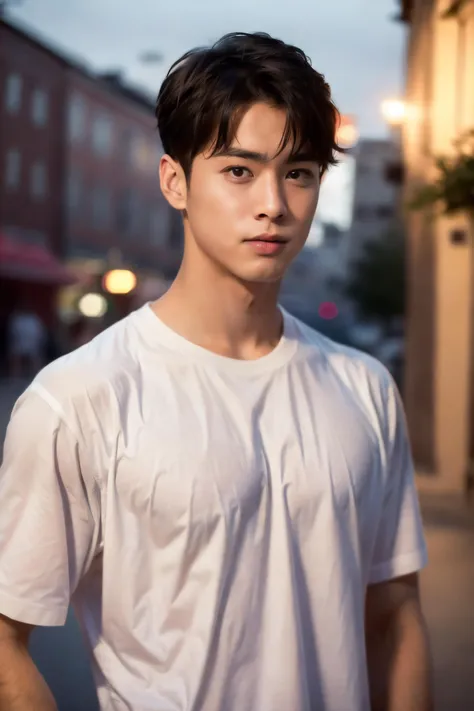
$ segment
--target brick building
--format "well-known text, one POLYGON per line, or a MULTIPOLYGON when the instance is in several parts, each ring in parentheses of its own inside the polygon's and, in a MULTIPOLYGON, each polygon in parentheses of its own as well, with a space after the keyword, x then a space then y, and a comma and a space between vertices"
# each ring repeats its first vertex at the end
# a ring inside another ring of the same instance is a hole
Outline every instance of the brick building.
POLYGON ((111 250, 120 253, 126 262, 138 268, 152 268, 170 276, 176 268, 181 246, 177 215, 169 206, 160 192, 157 171, 162 148, 156 131, 152 104, 138 93, 126 88, 118 75, 90 76, 72 68, 67 71, 65 163, 66 175, 64 203, 65 209, 65 228, 64 253, 70 258, 103 258, 111 250))
POLYGON ((46 323, 53 323, 56 315, 55 300, 59 285, 67 281, 67 273, 53 254, 60 249, 62 236, 61 195, 57 188, 63 180, 63 113, 65 90, 64 63, 60 58, 27 36, 0 20, 0 346, 0 361, 5 348, 6 325, 9 313, 21 302, 31 304, 46 323))
POLYGON ((51 321, 56 305, 57 286, 68 278, 57 259, 76 268, 93 264, 99 272, 118 259, 135 270, 142 282, 149 276, 171 279, 179 265, 182 238, 180 217, 165 201, 159 189, 157 171, 161 148, 154 124, 154 102, 143 93, 126 85, 118 74, 99 75, 17 26, 0 19, 0 276, 3 308, 11 308, 17 298, 33 292, 35 303, 51 321), (17 246, 12 259, 11 243, 17 246), (31 246, 37 258, 32 259, 31 246))

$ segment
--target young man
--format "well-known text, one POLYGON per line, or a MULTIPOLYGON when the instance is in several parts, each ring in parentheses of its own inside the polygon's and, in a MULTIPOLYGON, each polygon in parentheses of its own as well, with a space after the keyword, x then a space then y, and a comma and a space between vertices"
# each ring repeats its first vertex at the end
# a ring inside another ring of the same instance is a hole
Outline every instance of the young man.
POLYGON ((279 285, 286 268, 305 243, 316 208, 321 176, 335 159, 337 115, 328 86, 300 50, 264 35, 232 34, 208 49, 191 52, 173 67, 158 96, 157 119, 165 153, 160 166, 161 187, 170 204, 184 214, 185 254, 177 280, 162 299, 137 311, 89 343, 43 370, 16 405, 9 427, 0 482, 1 533, 0 564, 0 709, 51 711, 55 704, 27 654, 27 638, 32 625, 63 625, 71 600, 89 643, 101 707, 108 711, 423 711, 431 709, 427 640, 418 595, 417 572, 425 563, 426 555, 402 408, 392 380, 382 366, 369 357, 333 343, 300 323, 277 305, 279 285))

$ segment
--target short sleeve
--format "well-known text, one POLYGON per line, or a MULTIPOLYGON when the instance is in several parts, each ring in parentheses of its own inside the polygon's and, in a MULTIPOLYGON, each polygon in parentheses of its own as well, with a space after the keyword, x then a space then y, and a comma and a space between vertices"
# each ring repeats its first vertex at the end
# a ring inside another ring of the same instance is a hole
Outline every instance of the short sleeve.
POLYGON ((414 469, 403 406, 396 386, 390 377, 386 392, 387 412, 385 426, 388 438, 385 464, 386 470, 385 475, 386 487, 383 507, 376 538, 369 575, 369 583, 376 583, 392 579, 421 570, 427 564, 427 553, 418 496, 415 481, 414 469))
POLYGON ((42 395, 30 388, 16 403, 6 434, 3 462, 0 471, 0 613, 19 621, 34 625, 56 626, 65 623, 71 595, 96 554, 100 532, 100 490, 93 476, 92 481, 84 461, 84 448, 61 416, 42 395))

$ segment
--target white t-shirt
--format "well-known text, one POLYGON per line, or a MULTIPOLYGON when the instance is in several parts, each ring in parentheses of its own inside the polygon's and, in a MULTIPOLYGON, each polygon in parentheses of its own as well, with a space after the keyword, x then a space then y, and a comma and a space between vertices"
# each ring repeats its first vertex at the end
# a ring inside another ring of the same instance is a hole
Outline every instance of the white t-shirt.
POLYGON ((84 346, 45 368, 17 403, 9 427, 0 484, 0 613, 35 625, 63 625, 71 599, 90 646, 101 708, 107 711, 366 711, 369 707, 364 631, 364 601, 367 585, 417 571, 425 564, 426 554, 403 413, 393 382, 384 367, 370 357, 329 341, 284 312, 284 335, 274 351, 255 361, 240 361, 217 355, 187 341, 162 323, 147 304, 84 346))

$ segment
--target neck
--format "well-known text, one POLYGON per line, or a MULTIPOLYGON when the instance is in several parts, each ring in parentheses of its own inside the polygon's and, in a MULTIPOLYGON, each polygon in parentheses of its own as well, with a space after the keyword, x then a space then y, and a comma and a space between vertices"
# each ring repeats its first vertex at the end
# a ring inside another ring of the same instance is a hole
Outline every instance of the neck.
POLYGON ((214 352, 230 357, 249 360, 261 357, 274 349, 281 337, 282 319, 277 304, 280 283, 246 283, 219 269, 205 256, 190 258, 186 251, 177 277, 166 294, 153 305, 153 309, 160 319, 179 334, 191 341, 214 352))

